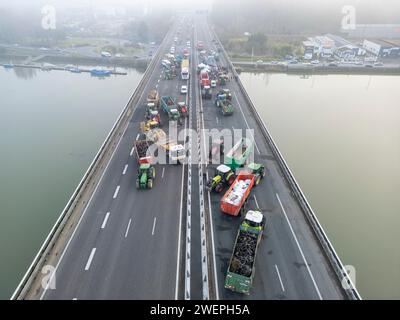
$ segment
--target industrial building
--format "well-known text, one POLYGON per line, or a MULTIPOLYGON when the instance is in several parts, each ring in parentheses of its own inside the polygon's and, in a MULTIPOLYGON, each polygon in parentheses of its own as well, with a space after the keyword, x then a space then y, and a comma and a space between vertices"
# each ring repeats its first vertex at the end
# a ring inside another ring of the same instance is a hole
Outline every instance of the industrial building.
POLYGON ((304 58, 309 60, 313 58, 315 55, 322 58, 326 57, 330 57, 333 55, 343 59, 352 59, 358 56, 364 55, 366 51, 365 49, 350 42, 342 37, 336 35, 330 34, 325 34, 327 35, 312 37, 308 38, 308 40, 303 42, 304 54, 304 58))
POLYGON ((363 43, 363 48, 368 52, 376 56, 381 57, 398 57, 400 53, 400 41, 390 40, 384 40, 376 39, 370 40, 366 39, 363 43))

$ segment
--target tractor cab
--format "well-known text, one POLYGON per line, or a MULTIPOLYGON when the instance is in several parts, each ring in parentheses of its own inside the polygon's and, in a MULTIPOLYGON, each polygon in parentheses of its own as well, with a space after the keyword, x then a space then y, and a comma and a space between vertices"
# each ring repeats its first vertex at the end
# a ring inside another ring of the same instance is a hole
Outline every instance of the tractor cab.
POLYGON ((226 95, 226 99, 230 101, 232 100, 232 95, 229 89, 225 89, 221 90, 221 94, 222 93, 226 95))
POLYGON ((138 189, 151 189, 153 186, 153 182, 155 178, 155 168, 149 163, 143 163, 139 165, 136 183, 136 185, 138 189))
POLYGON ((233 183, 235 179, 235 175, 233 171, 229 166, 222 164, 215 169, 215 173, 213 178, 207 183, 207 187, 210 191, 214 191, 218 193, 222 192, 225 187, 229 186, 233 183))
POLYGON ((249 232, 256 233, 256 234, 263 230, 265 223, 265 218, 263 214, 259 211, 253 210, 249 210, 246 214, 244 219, 240 226, 241 230, 249 232))
POLYGON ((251 163, 246 166, 245 171, 246 171, 255 175, 255 186, 257 186, 265 176, 266 174, 266 169, 264 165, 263 164, 255 163, 251 163))
POLYGON ((178 109, 180 113, 183 117, 188 117, 189 113, 188 112, 188 107, 187 107, 185 102, 178 102, 178 109))

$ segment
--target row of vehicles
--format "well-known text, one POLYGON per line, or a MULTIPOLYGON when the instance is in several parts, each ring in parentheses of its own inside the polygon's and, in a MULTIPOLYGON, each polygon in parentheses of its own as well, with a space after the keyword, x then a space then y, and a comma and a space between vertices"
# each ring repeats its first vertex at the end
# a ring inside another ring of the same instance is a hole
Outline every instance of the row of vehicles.
MULTIPOLYGON (((258 186, 266 175, 266 167, 260 163, 248 163, 249 156, 254 152, 254 141, 247 138, 242 138, 229 150, 225 150, 224 140, 220 139, 212 144, 208 155, 212 163, 216 156, 223 157, 223 161, 215 167, 213 176, 206 184, 208 191, 214 193, 224 193, 219 202, 220 213, 243 218, 235 239, 235 240, 225 279, 224 287, 235 292, 246 294, 250 294, 254 275, 257 250, 262 238, 265 225, 265 217, 259 209, 249 210, 247 209, 251 193, 254 187, 258 186)), ((226 69, 217 65, 220 56, 213 50, 207 54, 202 41, 197 41, 197 47, 202 63, 197 67, 202 99, 212 99, 212 89, 219 85, 224 86, 228 80, 228 74, 226 69)), ((232 95, 228 88, 222 88, 216 93, 214 103, 224 116, 233 114, 232 95)))
MULTIPOLYGON (((172 96, 166 95, 160 97, 159 92, 155 89, 148 91, 146 108, 145 109, 145 120, 140 123, 140 129, 141 133, 134 142, 134 148, 138 164, 138 168, 136 182, 137 189, 150 189, 153 187, 156 173, 153 156, 155 149, 163 151, 172 163, 180 163, 186 156, 186 152, 184 146, 176 141, 169 138, 162 128, 161 110, 167 115, 169 121, 176 121, 178 125, 182 123, 182 119, 189 116, 187 104, 184 102, 177 102, 172 96), (153 145, 155 148, 149 152, 153 145)), ((168 54, 167 53, 161 63, 163 68, 164 79, 169 80, 176 77, 177 69, 181 69, 181 78, 184 80, 189 79, 189 52, 186 48, 182 54, 175 54, 176 48, 172 46, 168 54)), ((187 91, 187 87, 182 86, 181 93, 186 95, 187 91)), ((177 44, 177 36, 173 41, 177 44)))

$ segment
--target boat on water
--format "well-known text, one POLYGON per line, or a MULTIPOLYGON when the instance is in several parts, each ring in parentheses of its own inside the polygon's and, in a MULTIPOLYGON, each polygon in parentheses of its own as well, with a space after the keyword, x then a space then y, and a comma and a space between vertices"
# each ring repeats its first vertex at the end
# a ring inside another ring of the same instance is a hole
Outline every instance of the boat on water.
POLYGON ((3 64, 3 67, 7 69, 13 68, 14 66, 14 64, 10 63, 7 63, 3 64))
POLYGON ((95 69, 91 69, 90 72, 92 76, 107 76, 111 74, 111 71, 109 70, 101 69, 93 68, 95 69))
POLYGON ((77 66, 71 65, 67 65, 63 68, 67 71, 69 71, 73 73, 81 73, 82 70, 77 66))

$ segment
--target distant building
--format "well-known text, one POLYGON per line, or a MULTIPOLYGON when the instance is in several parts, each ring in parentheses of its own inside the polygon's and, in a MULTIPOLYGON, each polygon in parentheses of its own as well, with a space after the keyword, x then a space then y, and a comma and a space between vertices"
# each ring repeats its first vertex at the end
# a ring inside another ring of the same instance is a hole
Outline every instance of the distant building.
POLYGON ((343 30, 349 37, 360 38, 371 38, 392 39, 400 39, 400 24, 357 24, 353 30, 343 30))
POLYGON ((386 40, 375 39, 373 40, 369 40, 365 39, 363 43, 363 48, 370 53, 376 56, 381 57, 396 57, 399 55, 400 49, 400 44, 391 43, 390 41, 386 40))
POLYGON ((330 57, 333 55, 343 59, 351 59, 357 56, 365 54, 365 49, 361 48, 349 41, 339 36, 331 34, 327 34, 323 36, 310 37, 307 41, 303 41, 304 55, 304 59, 312 59, 315 55, 322 58, 326 57, 330 57))
POLYGON ((313 55, 317 55, 321 57, 330 57, 333 53, 334 45, 334 41, 331 39, 325 36, 315 36, 317 37, 312 37, 308 38, 308 40, 303 42, 304 52, 305 52, 304 57, 306 59, 312 59, 311 54, 313 55))

